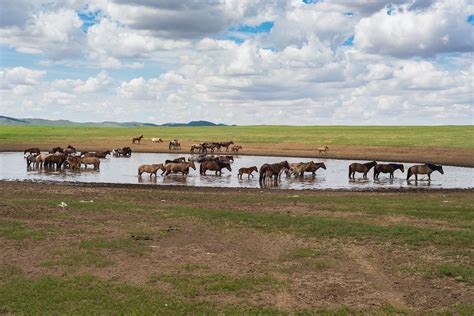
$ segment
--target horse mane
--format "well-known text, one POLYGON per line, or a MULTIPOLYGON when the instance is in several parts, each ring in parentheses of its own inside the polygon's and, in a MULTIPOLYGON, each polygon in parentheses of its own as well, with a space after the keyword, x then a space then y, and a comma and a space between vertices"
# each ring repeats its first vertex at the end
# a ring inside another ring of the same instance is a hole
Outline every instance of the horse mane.
POLYGON ((442 169, 442 166, 440 165, 430 164, 426 163, 425 165, 429 167, 431 170, 436 171, 442 169))
POLYGON ((368 166, 377 165, 377 162, 375 161, 370 161, 372 162, 365 163, 362 165, 368 166))

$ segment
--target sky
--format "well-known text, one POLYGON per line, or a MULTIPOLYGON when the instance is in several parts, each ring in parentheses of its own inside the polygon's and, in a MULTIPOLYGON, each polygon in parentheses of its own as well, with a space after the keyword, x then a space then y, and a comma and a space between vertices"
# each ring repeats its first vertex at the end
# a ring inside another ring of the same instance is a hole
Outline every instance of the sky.
POLYGON ((24 118, 68 119, 79 122, 134 121, 157 123, 207 120, 219 123, 243 125, 277 124, 290 125, 429 125, 474 123, 474 2, 470 0, 265 0, 70 0, 0 0, 0 115, 24 118))

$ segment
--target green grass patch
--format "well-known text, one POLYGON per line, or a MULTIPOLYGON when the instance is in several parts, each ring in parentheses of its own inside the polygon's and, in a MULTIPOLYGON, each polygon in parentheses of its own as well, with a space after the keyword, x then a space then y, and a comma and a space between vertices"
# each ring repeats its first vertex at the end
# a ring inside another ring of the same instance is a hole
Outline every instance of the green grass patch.
POLYGON ((0 144, 35 143, 41 142, 54 143, 72 143, 92 141, 113 141, 130 142, 132 136, 139 134, 144 134, 146 139, 158 136, 166 140, 178 138, 187 141, 232 140, 243 143, 265 143, 274 144, 289 143, 363 145, 386 146, 430 146, 474 148, 474 128, 471 124, 467 126, 246 126, 212 127, 156 127, 122 128, 51 127, 19 126, 0 126, 0 144), (219 135, 217 140, 215 135, 219 135))
POLYGON ((187 263, 189 264, 184 264, 181 266, 183 270, 187 271, 188 272, 192 272, 198 270, 208 270, 209 268, 210 267, 206 264, 192 263, 187 263))
POLYGON ((149 283, 152 284, 158 282, 166 283, 172 285, 178 294, 187 297, 191 297, 221 293, 230 293, 237 296, 241 296, 271 289, 277 286, 281 286, 282 283, 274 279, 267 276, 233 276, 222 273, 213 273, 215 274, 199 275, 188 274, 180 275, 154 275, 150 277, 149 283))
POLYGON ((20 221, 0 219, 0 237, 8 239, 20 241, 27 240, 36 240, 44 238, 45 234, 42 230, 31 227, 25 223, 20 221))
POLYGON ((458 265, 445 264, 438 266, 436 269, 436 273, 437 275, 449 277, 454 278, 459 281, 465 282, 469 284, 474 284, 474 269, 471 267, 466 267, 458 265))
POLYGON ((293 216, 286 214, 274 213, 217 210, 177 207, 173 207, 172 211, 175 216, 187 216, 203 220, 212 224, 231 224, 236 226, 247 227, 270 232, 276 231, 296 234, 306 237, 319 237, 332 238, 349 237, 361 240, 368 240, 389 241, 396 244, 403 244, 412 246, 433 245, 460 249, 472 245, 474 231, 466 231, 426 228, 400 225, 388 226, 380 226, 356 221, 346 218, 339 218, 312 216, 293 216))

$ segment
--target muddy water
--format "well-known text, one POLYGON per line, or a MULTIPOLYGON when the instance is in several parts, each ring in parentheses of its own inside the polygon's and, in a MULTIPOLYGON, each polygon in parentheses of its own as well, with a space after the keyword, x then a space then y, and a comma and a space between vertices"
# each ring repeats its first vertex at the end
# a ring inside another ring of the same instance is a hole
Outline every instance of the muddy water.
MULTIPOLYGON (((215 176, 209 170, 207 176, 199 176, 199 164, 195 163, 197 170, 191 170, 190 175, 186 177, 179 175, 159 176, 150 180, 148 174, 143 174, 141 178, 137 176, 137 167, 141 164, 161 163, 168 159, 172 159, 182 155, 148 153, 133 153, 131 158, 114 158, 102 159, 100 171, 95 171, 91 169, 81 169, 81 171, 32 169, 27 170, 26 163, 22 153, 14 152, 0 153, 0 180, 36 180, 105 183, 123 183, 155 185, 180 185, 214 187, 247 187, 252 188, 259 187, 258 174, 254 173, 256 177, 248 179, 244 176, 243 180, 237 179, 237 170, 242 167, 259 166, 265 163, 273 163, 285 160, 291 162, 307 161, 312 159, 304 158, 270 157, 256 156, 236 156, 235 161, 232 165, 232 173, 224 169, 222 176, 215 176)), ((291 178, 282 177, 281 182, 271 187, 286 189, 354 189, 416 187, 445 188, 473 188, 474 168, 444 166, 444 176, 435 171, 431 176, 432 180, 427 182, 427 176, 421 176, 418 182, 405 180, 406 175, 397 170, 394 179, 389 179, 388 174, 381 174, 379 180, 373 181, 373 170, 369 174, 369 179, 362 179, 362 174, 356 174, 356 181, 348 180, 348 165, 353 162, 362 162, 357 160, 313 159, 317 161, 322 161, 327 165, 327 170, 319 169, 314 176, 308 174, 303 177, 291 178)), ((405 169, 414 164, 405 163, 405 169)))

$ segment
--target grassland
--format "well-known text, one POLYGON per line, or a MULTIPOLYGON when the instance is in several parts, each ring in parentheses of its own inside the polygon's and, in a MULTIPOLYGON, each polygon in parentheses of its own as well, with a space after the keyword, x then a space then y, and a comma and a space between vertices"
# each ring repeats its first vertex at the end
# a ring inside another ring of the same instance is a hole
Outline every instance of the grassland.
POLYGON ((97 313, 170 314, 324 314, 328 315, 426 313, 470 315, 474 312, 472 293, 474 282, 473 256, 474 232, 474 196, 471 191, 456 191, 388 193, 264 191, 231 189, 225 190, 163 187, 155 188, 125 188, 0 182, 0 313, 35 314, 81 314, 93 311, 97 313), (68 207, 58 207, 64 201, 68 207))
POLYGON ((0 144, 58 142, 73 143, 91 141, 130 141, 132 135, 144 134, 147 138, 160 137, 164 139, 178 139, 191 142, 209 140, 223 140, 232 139, 240 143, 280 144, 285 143, 311 144, 384 146, 390 147, 413 146, 449 147, 460 148, 474 148, 474 126, 468 126, 345 126, 315 126, 309 127, 287 126, 239 126, 217 127, 155 127, 133 128, 86 128, 64 127, 40 127, 0 126, 0 144))

